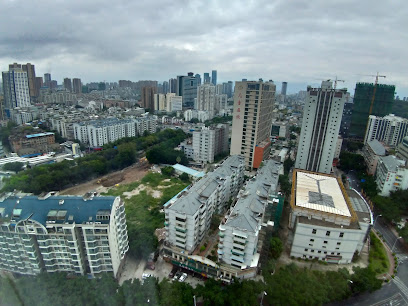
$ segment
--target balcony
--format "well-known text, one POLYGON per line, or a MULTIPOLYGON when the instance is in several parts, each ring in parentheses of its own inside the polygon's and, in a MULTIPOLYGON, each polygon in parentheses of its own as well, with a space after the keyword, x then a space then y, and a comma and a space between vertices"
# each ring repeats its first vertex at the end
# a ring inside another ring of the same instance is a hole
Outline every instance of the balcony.
POLYGON ((219 236, 223 238, 224 236, 225 238, 225 234, 221 232, 219 232, 219 236))

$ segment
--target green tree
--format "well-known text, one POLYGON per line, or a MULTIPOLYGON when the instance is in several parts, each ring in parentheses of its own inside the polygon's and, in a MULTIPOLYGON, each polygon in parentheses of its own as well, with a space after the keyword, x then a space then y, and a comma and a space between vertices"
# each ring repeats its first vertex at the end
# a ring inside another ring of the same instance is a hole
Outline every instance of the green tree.
POLYGON ((24 164, 25 163, 19 162, 11 162, 13 163, 8 163, 3 166, 3 170, 8 171, 12 171, 17 173, 23 170, 24 164))
POLYGON ((288 174, 290 170, 294 165, 295 162, 289 157, 287 158, 286 158, 283 165, 284 165, 284 171, 285 175, 289 175, 288 174))
POLYGON ((166 166, 166 167, 161 168, 161 173, 165 176, 169 177, 173 175, 175 171, 175 169, 174 168, 170 166, 166 166))
POLYGON ((181 173, 183 174, 179 175, 179 179, 180 179, 185 182, 189 182, 190 180, 190 178, 188 174, 186 173, 181 173))
POLYGON ((283 244, 280 238, 276 237, 274 237, 270 239, 270 249, 269 256, 274 259, 278 259, 280 256, 283 250, 283 244))

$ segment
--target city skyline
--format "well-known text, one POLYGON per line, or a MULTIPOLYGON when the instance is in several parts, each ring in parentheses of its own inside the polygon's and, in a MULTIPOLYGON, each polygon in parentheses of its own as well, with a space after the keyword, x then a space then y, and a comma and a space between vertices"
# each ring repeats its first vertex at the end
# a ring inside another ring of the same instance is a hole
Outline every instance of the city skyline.
POLYGON ((37 76, 49 72, 60 84, 65 77, 80 78, 85 83, 93 81, 116 81, 120 79, 164 81, 190 71, 196 73, 218 71, 218 82, 247 80, 273 79, 279 88, 282 81, 288 81, 288 94, 306 89, 306 85, 317 86, 322 80, 338 78, 347 81, 338 87, 347 87, 352 95, 356 82, 374 82, 374 78, 362 75, 384 74, 388 77, 380 83, 396 85, 396 95, 401 97, 408 96, 408 77, 404 75, 408 64, 403 60, 407 34, 403 31, 407 25, 408 4, 383 2, 374 6, 368 1, 332 4, 323 1, 301 2, 212 2, 208 3, 196 1, 181 3, 158 1, 153 5, 123 1, 119 3, 65 2, 58 3, 45 1, 39 4, 15 1, 3 3, 3 9, 0 13, 0 25, 7 29, 11 21, 10 11, 19 11, 19 23, 13 23, 13 31, 6 31, 0 39, 0 69, 5 72, 9 64, 14 62, 35 64, 37 76))

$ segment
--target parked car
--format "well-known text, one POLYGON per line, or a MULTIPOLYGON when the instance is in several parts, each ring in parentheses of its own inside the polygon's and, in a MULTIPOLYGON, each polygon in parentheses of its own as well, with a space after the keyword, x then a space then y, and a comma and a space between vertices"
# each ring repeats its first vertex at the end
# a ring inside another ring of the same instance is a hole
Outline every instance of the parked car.
POLYGON ((180 271, 177 271, 174 276, 173 278, 173 282, 174 281, 180 280, 179 279, 182 275, 180 271))
POLYGON ((152 276, 153 275, 148 273, 144 273, 143 272, 142 277, 143 280, 152 276))
POLYGON ((187 273, 183 273, 178 280, 180 282, 184 282, 187 277, 187 273))
POLYGON ((177 272, 177 268, 175 266, 171 271, 168 276, 169 278, 173 278, 176 272, 177 272))

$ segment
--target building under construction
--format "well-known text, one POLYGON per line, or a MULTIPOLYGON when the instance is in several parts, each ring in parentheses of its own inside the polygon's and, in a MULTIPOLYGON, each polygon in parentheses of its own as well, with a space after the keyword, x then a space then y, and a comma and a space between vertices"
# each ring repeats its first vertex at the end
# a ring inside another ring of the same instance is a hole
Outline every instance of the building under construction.
POLYGON ((384 116, 390 114, 392 111, 392 106, 394 101, 395 87, 394 85, 377 84, 369 83, 357 83, 355 89, 353 110, 350 129, 349 132, 349 137, 363 139, 365 134, 369 115, 384 116), (372 101, 374 95, 374 99, 371 114, 370 112, 370 108, 372 101), (375 86, 376 86, 376 90, 374 91, 375 86))

